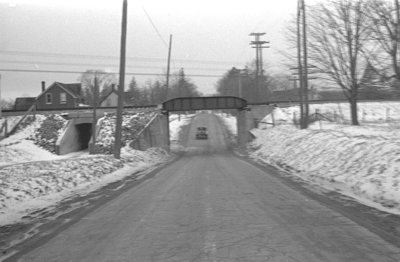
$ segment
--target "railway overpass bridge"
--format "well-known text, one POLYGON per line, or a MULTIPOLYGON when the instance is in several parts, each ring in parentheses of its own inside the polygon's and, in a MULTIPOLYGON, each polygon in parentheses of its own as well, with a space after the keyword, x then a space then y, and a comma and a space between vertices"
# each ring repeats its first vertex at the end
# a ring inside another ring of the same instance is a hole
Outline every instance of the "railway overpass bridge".
MULTIPOLYGON (((213 97, 183 97, 171 99, 162 103, 159 108, 158 112, 138 135, 136 139, 130 144, 134 149, 144 150, 150 147, 162 147, 168 149, 170 145, 169 136, 169 114, 179 112, 193 112, 207 110, 236 110, 237 124, 237 140, 239 148, 243 146, 249 141, 249 131, 253 126, 253 119, 248 115, 249 109, 247 101, 241 98, 232 96, 217 96, 213 97)), ((91 146, 92 129, 93 117, 93 113, 87 112, 73 112, 64 117, 69 120, 68 125, 63 134, 59 137, 56 147, 57 154, 66 154, 72 152, 78 151, 91 146)))
POLYGON ((246 116, 249 109, 247 105, 247 101, 242 98, 231 96, 215 96, 211 97, 184 97, 176 98, 166 101, 162 105, 162 111, 168 118, 169 112, 181 112, 205 110, 237 110, 236 119, 237 117, 237 140, 239 146, 244 146, 248 141, 249 122, 246 116))

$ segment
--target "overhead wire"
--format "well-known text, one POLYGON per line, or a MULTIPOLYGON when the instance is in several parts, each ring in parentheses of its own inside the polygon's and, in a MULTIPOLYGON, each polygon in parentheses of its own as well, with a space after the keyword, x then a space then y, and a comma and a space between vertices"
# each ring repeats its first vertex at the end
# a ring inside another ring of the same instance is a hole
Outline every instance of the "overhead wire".
MULTIPOLYGON (((55 73, 76 74, 81 74, 86 72, 84 71, 61 70, 47 70, 19 69, 5 69, 0 68, 0 72, 16 72, 37 73, 55 73)), ((162 73, 152 73, 132 72, 126 72, 126 75, 150 76, 166 76, 166 74, 162 73)), ((203 78, 221 77, 222 75, 223 74, 217 75, 219 74, 185 74, 186 76, 191 77, 205 77, 203 78)), ((118 74, 118 72, 96 72, 99 74, 118 74)))
MULTIPOLYGON (((116 68, 120 65, 115 64, 111 64, 89 63, 84 63, 62 62, 57 62, 39 61, 17 60, 0 60, 0 65, 1 63, 10 64, 21 64, 38 66, 41 65, 67 66, 84 67, 101 67, 105 68, 110 67, 116 68)), ((204 68, 197 67, 199 68, 191 67, 185 67, 185 69, 189 70, 212 71, 226 71, 226 68, 204 68)), ((130 65, 128 64, 126 67, 129 68, 153 69, 159 69, 162 68, 158 66, 130 65)), ((180 68, 176 67, 171 69, 173 70, 180 70, 178 69, 180 68)))
POLYGON ((147 18, 151 24, 153 28, 156 32, 156 33, 161 40, 164 44, 167 49, 169 46, 165 40, 162 36, 160 32, 157 27, 153 21, 151 17, 144 7, 143 5, 142 8, 147 18))
MULTIPOLYGON (((119 60, 118 56, 94 55, 79 54, 57 53, 34 52, 18 51, 10 51, 0 50, 0 54, 9 55, 23 56, 44 57, 51 57, 67 59, 69 58, 74 59, 72 58, 79 59, 96 59, 101 60, 106 59, 104 60, 112 59, 119 60)), ((174 59, 174 61, 179 62, 189 63, 208 64, 213 64, 230 65, 239 61, 220 61, 208 60, 178 59, 174 59)), ((136 57, 128 57, 125 59, 130 60, 148 62, 160 62, 165 63, 166 59, 162 58, 158 58, 136 57)))

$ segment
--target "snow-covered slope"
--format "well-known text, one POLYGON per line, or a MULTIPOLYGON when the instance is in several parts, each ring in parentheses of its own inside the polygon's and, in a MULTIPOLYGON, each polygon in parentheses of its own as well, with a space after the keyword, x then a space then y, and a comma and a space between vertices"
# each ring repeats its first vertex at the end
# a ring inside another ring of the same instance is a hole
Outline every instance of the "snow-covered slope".
MULTIPOLYGON (((362 123, 389 123, 392 121, 396 121, 400 120, 400 102, 363 102, 358 104, 358 111, 359 121, 362 123)), ((328 120, 343 124, 350 122, 350 110, 349 103, 341 103, 312 104, 310 104, 310 114, 314 114, 317 113, 324 116, 328 120)), ((293 106, 291 107, 276 108, 273 115, 268 115, 261 121, 265 123, 272 123, 274 119, 275 124, 293 123, 293 119, 299 119, 299 106, 293 106)))
MULTIPOLYGON (((0 141, 0 226, 14 222, 33 210, 50 206, 67 197, 76 194, 85 194, 109 183, 139 172, 148 172, 158 165, 169 160, 171 156, 161 149, 153 148, 143 152, 126 147, 122 149, 121 160, 114 159, 112 155, 88 155, 87 151, 58 156, 38 146, 33 140, 45 117, 38 115, 34 122, 10 137, 0 141)), ((171 134, 178 134, 181 126, 190 120, 186 117, 184 121, 180 121, 171 125, 171 134)), ((102 133, 104 140, 112 140, 113 133, 112 128, 102 133)), ((130 116, 127 128, 132 129, 132 118, 130 116)))
MULTIPOLYGON (((276 108, 275 113, 275 120, 281 123, 273 128, 269 125, 262 125, 257 129, 251 131, 257 138, 249 146, 250 156, 256 160, 282 168, 293 174, 297 175, 310 182, 319 184, 324 187, 342 192, 357 199, 361 202, 395 213, 400 213, 400 130, 397 126, 383 125, 378 125, 379 121, 385 120, 388 111, 392 112, 392 121, 398 117, 394 114, 400 107, 400 103, 368 103, 360 106, 367 114, 366 120, 375 120, 375 124, 356 127, 335 123, 323 122, 321 126, 317 123, 306 130, 298 130, 291 122, 293 112, 297 112, 298 108, 276 108)), ((332 111, 337 108, 337 104, 319 106, 327 111, 332 111)), ((263 121, 271 120, 269 115, 263 121)))
POLYGON ((110 155, 96 155, 92 156, 88 155, 76 158, 48 161, 38 161, 7 166, 0 169, 0 225, 7 224, 17 220, 33 210, 51 205, 67 197, 79 193, 87 193, 103 186, 107 184, 121 179, 126 176, 131 175, 140 171, 150 170, 155 166, 168 160, 169 156, 166 152, 160 149, 150 149, 144 152, 126 148, 122 149, 122 160, 115 159, 110 155))

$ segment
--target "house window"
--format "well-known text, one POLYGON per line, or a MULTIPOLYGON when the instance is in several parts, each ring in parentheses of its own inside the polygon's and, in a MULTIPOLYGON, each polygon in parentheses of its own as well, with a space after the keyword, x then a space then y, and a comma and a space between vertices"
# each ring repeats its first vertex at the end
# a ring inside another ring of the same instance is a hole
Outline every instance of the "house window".
POLYGON ((45 95, 46 100, 46 104, 52 104, 52 94, 50 93, 46 93, 46 97, 45 95))
POLYGON ((60 104, 66 104, 67 102, 67 98, 66 93, 60 93, 60 104))

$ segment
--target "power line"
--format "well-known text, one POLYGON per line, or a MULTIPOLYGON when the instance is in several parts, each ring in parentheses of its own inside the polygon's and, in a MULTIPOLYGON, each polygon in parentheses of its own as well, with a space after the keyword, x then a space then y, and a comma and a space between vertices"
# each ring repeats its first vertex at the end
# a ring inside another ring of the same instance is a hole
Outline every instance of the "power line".
MULTIPOLYGON (((76 66, 83 67, 81 66, 90 67, 118 67, 118 65, 116 64, 110 64, 88 63, 84 63, 62 62, 53 62, 39 61, 17 60, 0 60, 0 63, 15 64, 36 65, 45 65, 66 66, 76 66)), ((218 71, 216 70, 222 71, 226 71, 229 69, 223 68, 203 68, 185 67, 185 69, 193 70, 210 71, 218 71)), ((131 65, 127 65, 128 68, 154 69, 158 69, 161 67, 153 66, 143 66, 131 65)), ((173 68, 173 70, 178 70, 182 67, 175 67, 177 68, 173 68)))
POLYGON ((259 94, 259 77, 263 77, 264 70, 263 69, 263 64, 262 49, 265 48, 269 48, 269 46, 264 46, 265 44, 269 44, 269 42, 265 41, 261 41, 260 37, 266 34, 264 32, 260 33, 254 33, 254 32, 249 35, 255 37, 254 41, 249 42, 252 47, 256 49, 256 63, 255 82, 256 80, 255 86, 255 90, 256 98, 259 94))
MULTIPOLYGON (((39 70, 19 69, 1 69, 0 67, 0 72, 16 72, 37 73, 50 73, 71 74, 79 74, 86 73, 83 71, 79 71, 59 70, 39 70)), ((162 73, 151 73, 131 72, 127 72, 124 74, 129 75, 152 76, 166 76, 166 74, 162 73)), ((222 77, 222 75, 202 74, 187 74, 185 73, 186 76, 191 77, 206 77, 204 78, 210 77, 208 78, 215 77, 222 77)), ((98 74, 119 74, 116 72, 98 72, 98 74)))
POLYGON ((156 32, 159 37, 166 47, 168 48, 168 45, 161 35, 161 34, 158 29, 154 23, 152 19, 144 7, 142 5, 142 8, 147 17, 153 28, 156 32))
MULTIPOLYGON (((110 60, 117 60, 118 62, 119 56, 92 55, 81 54, 59 53, 34 52, 18 51, 4 51, 0 50, 0 54, 9 55, 25 56, 40 57, 59 58, 66 59, 87 59, 110 60)), ((204 60, 196 60, 176 59, 172 59, 176 62, 187 63, 210 64, 232 65, 233 64, 240 63, 240 61, 226 61, 204 60)), ((160 62, 165 63, 165 58, 157 58, 135 57, 127 57, 127 60, 139 61, 150 62, 160 62)))

